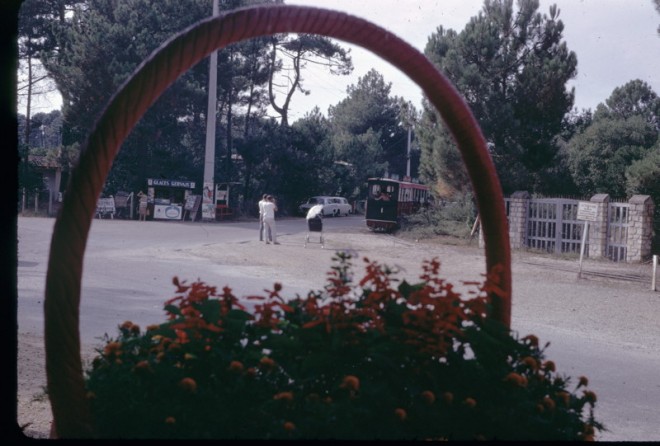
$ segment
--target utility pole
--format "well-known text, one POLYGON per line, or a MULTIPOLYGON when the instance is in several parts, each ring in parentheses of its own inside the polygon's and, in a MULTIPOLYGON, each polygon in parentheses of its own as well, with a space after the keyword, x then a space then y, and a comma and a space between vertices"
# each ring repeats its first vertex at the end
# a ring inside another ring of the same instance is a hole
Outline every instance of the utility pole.
POLYGON ((410 157, 411 159, 411 139, 412 127, 410 126, 409 125, 408 130, 407 146, 406 165, 406 177, 410 179, 411 162, 410 157))
MULTIPOLYGON (((207 119, 205 154, 202 203, 202 218, 208 220, 215 220, 215 199, 214 201, 215 189, 214 173, 215 167, 215 149, 216 127, 217 89, 217 52, 215 49, 210 56, 207 119)), ((218 0, 213 0, 213 16, 219 16, 219 5, 218 0)))

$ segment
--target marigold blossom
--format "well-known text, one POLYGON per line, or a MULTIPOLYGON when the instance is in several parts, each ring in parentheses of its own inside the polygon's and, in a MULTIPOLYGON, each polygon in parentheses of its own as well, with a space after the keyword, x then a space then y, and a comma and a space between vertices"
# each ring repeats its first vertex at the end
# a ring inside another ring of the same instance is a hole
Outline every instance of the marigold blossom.
POLYGON ((396 408, 394 412, 395 416, 401 421, 404 421, 407 417, 407 412, 402 408, 396 408))
POLYGON ((426 390, 421 393, 421 396, 424 401, 429 405, 434 403, 435 401, 435 395, 432 391, 426 390))
POLYGON ((244 367, 242 363, 239 361, 233 360, 235 361, 231 361, 228 367, 229 370, 233 372, 239 372, 243 371, 244 367))
POLYGON ((349 390, 358 391, 359 389, 360 383, 359 379, 355 376, 351 375, 348 375, 343 378, 342 385, 341 383, 340 388, 344 388, 349 390))
POLYGON ((274 395, 273 398, 275 400, 293 401, 293 393, 289 391, 284 391, 286 392, 281 392, 274 395))
POLYGON ((185 377, 179 382, 179 386, 184 390, 192 393, 196 392, 197 388, 197 384, 195 380, 189 377, 185 377))

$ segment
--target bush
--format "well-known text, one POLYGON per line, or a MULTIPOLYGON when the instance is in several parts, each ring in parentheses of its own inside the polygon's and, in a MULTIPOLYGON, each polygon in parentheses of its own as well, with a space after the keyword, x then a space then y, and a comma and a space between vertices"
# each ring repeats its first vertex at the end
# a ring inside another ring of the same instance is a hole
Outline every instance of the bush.
POLYGON ((443 201, 432 206, 422 208, 416 213, 406 216, 402 223, 402 229, 403 235, 413 236, 418 239, 430 238, 437 236, 450 236, 460 238, 465 238, 470 236, 472 227, 476 218, 476 210, 471 193, 457 196, 454 200, 448 201, 443 201))
POLYGON ((107 338, 85 379, 99 437, 117 438, 329 439, 429 439, 590 440, 602 426, 592 416, 597 396, 586 388, 586 378, 581 377, 573 391, 569 391, 570 378, 558 374, 533 335, 521 338, 487 317, 490 282, 476 285, 469 298, 463 298, 439 275, 440 264, 437 259, 424 262, 419 284, 396 280, 393 270, 365 258, 366 274, 356 285, 352 280, 352 257, 338 252, 324 289, 288 301, 282 297, 279 283, 265 296, 248 297, 259 301, 250 315, 228 287, 219 290, 200 281, 188 285, 173 279, 178 294, 164 304, 169 319, 144 331, 128 321, 120 326, 118 338, 107 338))

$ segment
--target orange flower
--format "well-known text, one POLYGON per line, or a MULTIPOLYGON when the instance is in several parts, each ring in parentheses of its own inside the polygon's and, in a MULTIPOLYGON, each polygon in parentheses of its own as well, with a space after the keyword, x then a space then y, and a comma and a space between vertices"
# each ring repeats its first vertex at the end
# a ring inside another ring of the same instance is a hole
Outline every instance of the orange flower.
POLYGON ((295 424, 289 421, 288 421, 283 424, 283 427, 286 431, 290 431, 288 432, 295 430, 296 428, 295 424))
POLYGON ((359 380, 356 376, 350 375, 348 375, 343 378, 342 385, 341 383, 340 388, 344 388, 349 390, 358 391, 359 389, 360 384, 359 380))
POLYGON ((596 394, 594 392, 587 390, 585 390, 584 393, 584 397, 586 401, 593 405, 597 400, 596 394))
POLYGON ((246 370, 247 377, 253 377, 257 375, 257 370, 253 367, 251 367, 246 370))
POLYGON ((185 377, 179 382, 179 386, 184 390, 189 392, 192 393, 196 392, 197 388, 197 384, 195 380, 191 378, 187 377, 185 377))
POLYGON ((541 404, 536 404, 535 408, 537 413, 543 413, 545 410, 544 406, 541 404))
POLYGON ((532 370, 536 371, 538 368, 538 364, 536 360, 532 357, 528 356, 522 359, 522 363, 524 364, 532 370))
POLYGON ((551 411, 552 411, 555 409, 556 405, 555 401, 549 397, 545 396, 542 402, 545 408, 546 408, 551 411))
POLYGON ((176 423, 176 419, 174 417, 170 416, 166 418, 165 421, 166 424, 174 424, 176 423))
POLYGON ((469 408, 473 408, 476 407, 477 403, 475 399, 468 397, 463 402, 464 405, 469 408))
POLYGON ((293 399, 293 393, 288 391, 284 392, 280 392, 273 396, 273 399, 276 400, 292 401, 293 399))
POLYGON ((153 324, 148 326, 147 327, 147 331, 154 331, 160 328, 161 327, 157 324, 153 324))
POLYGON ((244 367, 242 363, 239 361, 231 361, 228 368, 230 371, 238 373, 243 371, 244 367))
POLYGON ((268 357, 262 357, 260 361, 260 366, 264 367, 262 368, 270 369, 274 368, 275 364, 275 361, 272 359, 268 357))
POLYGON ((588 378, 584 376, 580 376, 577 388, 581 387, 582 386, 588 386, 588 378))
POLYGON ((528 341, 531 346, 536 347, 538 346, 538 337, 537 337, 534 335, 530 334, 522 338, 523 341, 528 341))
POLYGON ((397 408, 394 412, 395 416, 401 421, 403 421, 407 418, 407 414, 405 410, 401 408, 397 408))
POLYGON ((122 353, 121 349, 122 345, 121 343, 117 342, 110 342, 105 346, 104 351, 104 356, 120 356, 122 353))
POLYGON ((557 397, 563 401, 565 407, 569 407, 570 401, 570 395, 568 392, 564 391, 559 391, 561 392, 557 392, 557 397))
POLYGON ((526 387, 527 383, 527 379, 523 376, 519 374, 514 372, 510 372, 504 379, 504 381, 517 386, 522 387, 526 387))
POLYGON ((96 394, 94 392, 90 391, 88 391, 85 396, 88 400, 92 400, 96 398, 96 394))
POLYGON ((432 391, 426 390, 421 393, 421 396, 424 401, 429 405, 434 403, 436 398, 435 397, 434 393, 432 391))
POLYGON ((123 329, 130 330, 133 325, 134 324, 130 321, 126 321, 120 325, 120 328, 123 329))
POLYGON ((553 372, 556 370, 555 364, 553 361, 549 360, 543 364, 543 368, 548 371, 553 372))
POLYGON ((449 405, 450 404, 452 404, 454 397, 452 393, 450 392, 444 392, 442 396, 444 402, 449 405))
POLYGON ((144 373, 153 372, 153 371, 148 361, 144 360, 142 360, 137 363, 134 368, 134 371, 138 373, 144 373))

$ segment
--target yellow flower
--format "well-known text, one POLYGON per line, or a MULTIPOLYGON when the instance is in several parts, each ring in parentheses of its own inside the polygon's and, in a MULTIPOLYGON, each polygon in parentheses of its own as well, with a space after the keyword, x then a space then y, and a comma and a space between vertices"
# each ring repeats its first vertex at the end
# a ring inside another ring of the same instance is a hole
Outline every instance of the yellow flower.
POLYGON ((189 392, 192 393, 196 392, 197 388, 197 384, 195 380, 191 378, 187 377, 185 377, 179 382, 179 386, 184 390, 189 392))
POLYGON ((357 391, 359 390, 360 383, 359 380, 356 376, 350 375, 348 375, 343 378, 342 385, 341 383, 340 387, 343 388, 350 390, 357 391))
POLYGON ((396 408, 394 412, 395 416, 401 421, 403 421, 407 418, 407 414, 405 410, 402 408, 396 408))

